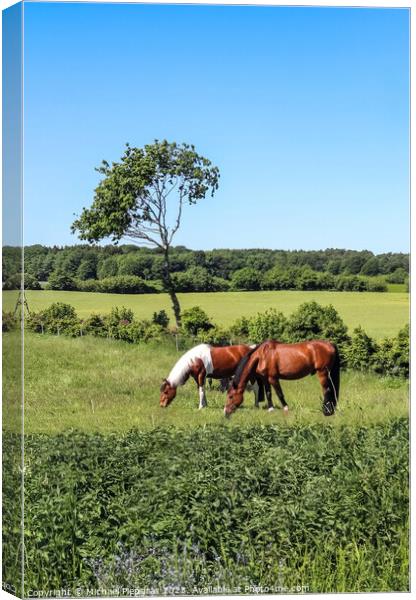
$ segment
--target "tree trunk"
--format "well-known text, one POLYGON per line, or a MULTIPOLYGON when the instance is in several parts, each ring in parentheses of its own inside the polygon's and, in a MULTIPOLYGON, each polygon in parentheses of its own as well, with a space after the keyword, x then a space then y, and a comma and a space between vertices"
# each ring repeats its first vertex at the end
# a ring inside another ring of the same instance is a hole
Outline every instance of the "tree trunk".
POLYGON ((168 292, 172 303, 172 307, 174 312, 175 317, 176 325, 179 328, 181 325, 181 311, 179 302, 176 293, 174 289, 169 289, 168 292))
POLYGON ((166 290, 170 297, 175 318, 176 326, 179 328, 181 325, 181 311, 179 301, 177 297, 173 282, 171 276, 170 272, 169 249, 167 248, 164 254, 164 265, 163 280, 164 286, 166 290))

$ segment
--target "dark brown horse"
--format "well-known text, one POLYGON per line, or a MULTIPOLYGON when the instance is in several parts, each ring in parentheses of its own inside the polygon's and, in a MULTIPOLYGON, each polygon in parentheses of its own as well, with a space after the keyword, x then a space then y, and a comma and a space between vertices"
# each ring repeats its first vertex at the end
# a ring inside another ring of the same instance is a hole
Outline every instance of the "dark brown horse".
MULTIPOLYGON (((205 382, 207 377, 215 379, 232 378, 242 358, 255 347, 247 345, 234 345, 222 347, 217 347, 206 344, 200 344, 187 352, 177 361, 167 378, 163 380, 160 391, 160 407, 167 407, 176 396, 177 388, 185 383, 191 377, 195 380, 199 391, 199 409, 207 406, 205 391, 205 382)), ((264 385, 262 379, 255 376, 246 380, 258 384, 258 392, 256 396, 256 407, 264 398, 264 385)), ((267 399, 270 409, 271 397, 270 386, 266 384, 267 399)))
POLYGON ((340 375, 340 362, 338 350, 335 344, 327 341, 317 340, 308 341, 292 344, 284 344, 271 340, 265 342, 250 350, 241 361, 236 371, 233 383, 228 392, 224 412, 227 417, 243 402, 243 395, 248 381, 255 376, 259 376, 273 386, 286 413, 288 408, 279 380, 293 380, 302 378, 310 374, 317 374, 323 391, 323 413, 328 416, 333 414, 339 397, 340 375))

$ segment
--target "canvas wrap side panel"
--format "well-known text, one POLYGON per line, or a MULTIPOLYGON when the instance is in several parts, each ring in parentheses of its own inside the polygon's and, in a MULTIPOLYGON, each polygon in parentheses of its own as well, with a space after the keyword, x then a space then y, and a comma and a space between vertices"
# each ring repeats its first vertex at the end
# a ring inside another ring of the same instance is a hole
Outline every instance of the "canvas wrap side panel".
MULTIPOLYGON (((4 590, 19 597, 23 596, 23 530, 24 526, 23 509, 23 442, 22 371, 23 366, 22 353, 22 331, 21 324, 23 315, 20 290, 15 290, 13 301, 14 310, 3 314, 3 354, 2 358, 3 374, 3 409, 2 414, 3 436, 2 442, 3 458, 2 471, 3 489, 2 586, 4 590), (11 327, 12 322, 17 323, 17 327, 11 327)), ((23 88, 22 44, 23 26, 23 4, 19 3, 4 10, 2 17, 2 37, 3 65, 2 75, 3 93, 2 141, 3 149, 3 204, 2 208, 3 224, 3 247, 12 246, 14 250, 13 263, 14 276, 21 279, 24 270, 22 226, 23 202, 22 167, 23 135, 22 110, 23 88)))

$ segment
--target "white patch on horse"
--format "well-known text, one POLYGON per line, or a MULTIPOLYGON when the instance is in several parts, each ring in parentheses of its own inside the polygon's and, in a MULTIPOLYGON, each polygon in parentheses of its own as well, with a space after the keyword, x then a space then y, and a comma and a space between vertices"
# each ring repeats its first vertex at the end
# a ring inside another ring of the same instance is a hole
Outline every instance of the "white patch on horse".
POLYGON ((207 405, 204 386, 199 386, 199 409, 205 408, 207 405))
POLYGON ((211 347, 207 344, 201 344, 196 346, 185 353, 177 362, 172 369, 167 378, 167 380, 171 386, 176 387, 182 386, 192 367, 196 360, 200 359, 203 362, 207 376, 213 373, 213 367, 211 355, 211 347))

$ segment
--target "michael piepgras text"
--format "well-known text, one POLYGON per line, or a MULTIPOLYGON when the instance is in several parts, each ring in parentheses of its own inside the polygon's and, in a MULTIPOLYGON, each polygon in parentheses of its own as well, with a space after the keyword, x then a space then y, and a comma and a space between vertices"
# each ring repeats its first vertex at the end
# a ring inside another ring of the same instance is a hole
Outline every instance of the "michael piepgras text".
POLYGON ((209 586, 193 586, 192 590, 179 586, 143 587, 111 587, 107 588, 79 587, 73 589, 69 588, 53 589, 30 589, 28 592, 28 598, 80 598, 93 597, 97 598, 104 597, 135 597, 158 596, 192 595, 227 595, 246 594, 250 595, 265 594, 288 594, 305 593, 309 591, 309 586, 302 585, 292 586, 270 585, 266 586, 258 585, 224 586, 225 585, 209 586))

